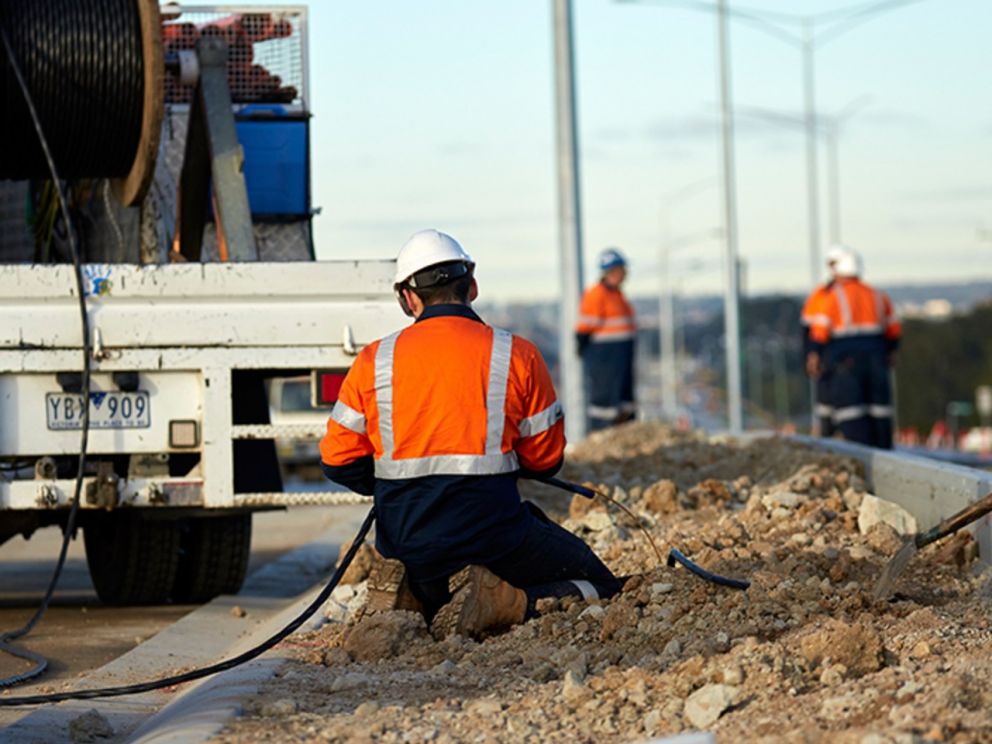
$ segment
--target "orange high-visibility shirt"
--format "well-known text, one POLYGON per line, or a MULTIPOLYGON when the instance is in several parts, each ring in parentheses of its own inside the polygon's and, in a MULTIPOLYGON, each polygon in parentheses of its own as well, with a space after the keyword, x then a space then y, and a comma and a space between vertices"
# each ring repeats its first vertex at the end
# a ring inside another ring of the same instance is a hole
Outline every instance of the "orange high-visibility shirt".
POLYGON ((826 319, 825 310, 832 287, 832 282, 817 286, 808 296, 801 311, 800 318, 800 324, 807 328, 817 322, 823 323, 826 319))
POLYGON ((876 289, 856 278, 844 278, 835 282, 824 303, 822 316, 811 323, 811 337, 816 343, 824 344, 833 339, 870 336, 880 336, 892 342, 901 338, 901 326, 896 316, 890 299, 886 293, 876 289))
POLYGON ((553 468, 561 459, 565 445, 563 413, 546 366, 536 346, 522 338, 465 317, 443 316, 423 320, 362 349, 344 381, 320 445, 322 462, 332 466, 343 465, 373 454, 376 478, 395 480, 436 475, 490 475, 513 472, 522 467, 536 472, 553 468))
POLYGON ((591 343, 619 341, 633 339, 636 333, 634 311, 623 294, 619 289, 606 286, 602 281, 587 289, 582 298, 579 311, 579 320, 576 327, 576 333, 589 335, 591 343))

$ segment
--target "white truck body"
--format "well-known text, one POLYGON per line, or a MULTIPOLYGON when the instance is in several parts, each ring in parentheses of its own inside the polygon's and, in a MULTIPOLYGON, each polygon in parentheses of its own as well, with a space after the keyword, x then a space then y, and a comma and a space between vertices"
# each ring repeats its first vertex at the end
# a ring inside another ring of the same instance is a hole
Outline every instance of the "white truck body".
MULTIPOLYGON (((291 436, 317 438, 323 426, 275 426, 265 423, 235 425, 231 378, 236 370, 347 370, 360 347, 401 327, 406 322, 392 294, 393 261, 329 261, 298 263, 183 264, 150 266, 122 265, 85 265, 84 270, 92 344, 91 425, 87 458, 99 462, 101 456, 199 454, 199 464, 183 476, 143 475, 118 479, 116 504, 95 504, 83 498, 81 508, 145 507, 254 508, 304 502, 331 502, 342 498, 331 494, 234 493, 233 441, 291 436), (195 422, 196 444, 191 447, 170 442, 170 422, 195 422), (118 391, 113 372, 138 372, 139 383, 135 392, 118 391)), ((81 324, 71 265, 0 265, 0 457, 26 460, 79 454, 78 411, 82 399, 62 390, 55 374, 82 370, 81 324)), ((0 521, 5 510, 67 508, 75 485, 73 478, 0 477, 0 521)), ((87 478, 86 487, 93 488, 94 476, 87 478)))

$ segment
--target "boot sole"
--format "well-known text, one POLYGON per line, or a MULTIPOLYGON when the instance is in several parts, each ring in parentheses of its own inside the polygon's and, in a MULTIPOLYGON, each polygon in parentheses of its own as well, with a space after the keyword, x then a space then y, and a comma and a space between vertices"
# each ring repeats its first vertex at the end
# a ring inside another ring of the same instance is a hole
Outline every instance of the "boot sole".
POLYGON ((474 593, 471 588, 473 584, 473 566, 468 566, 449 578, 449 589, 452 599, 437 612, 431 625, 431 632, 434 638, 439 641, 454 635, 458 630, 466 604, 473 598, 474 593))
POLYGON ((365 603, 356 618, 360 619, 370 614, 401 609, 413 611, 422 611, 420 604, 410 592, 407 585, 405 566, 399 561, 380 558, 373 564, 368 581, 368 595, 365 603))

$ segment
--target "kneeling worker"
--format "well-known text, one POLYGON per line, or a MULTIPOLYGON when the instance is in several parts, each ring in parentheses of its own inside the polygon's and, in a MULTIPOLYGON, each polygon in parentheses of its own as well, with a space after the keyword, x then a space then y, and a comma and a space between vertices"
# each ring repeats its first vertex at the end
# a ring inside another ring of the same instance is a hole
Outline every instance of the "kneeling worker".
POLYGON ((369 596, 382 608, 410 608, 412 592, 437 639, 456 633, 476 636, 488 629, 516 624, 534 614, 536 600, 546 597, 609 597, 619 591, 620 583, 584 542, 550 520, 536 506, 521 501, 516 482, 519 477, 548 478, 561 468, 564 448, 563 415, 544 360, 532 342, 485 324, 470 306, 478 294, 472 259, 452 237, 432 229, 414 233, 398 254, 395 290, 402 309, 416 321, 403 330, 368 345, 358 355, 343 384, 320 445, 323 469, 328 478, 360 494, 373 494, 377 519, 376 548, 393 568, 374 567, 369 596))

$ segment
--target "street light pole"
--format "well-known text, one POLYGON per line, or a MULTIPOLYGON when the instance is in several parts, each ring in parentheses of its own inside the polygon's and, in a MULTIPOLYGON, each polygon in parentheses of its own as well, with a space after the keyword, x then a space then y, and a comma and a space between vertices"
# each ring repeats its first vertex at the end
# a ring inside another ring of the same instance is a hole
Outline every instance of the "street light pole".
POLYGON ((816 128, 814 53, 815 49, 812 21, 806 17, 803 22, 802 50, 803 54, 807 173, 808 223, 808 236, 811 286, 815 287, 820 281, 820 239, 818 175, 816 128))
POLYGON ((725 246, 725 279, 724 314, 728 426, 732 434, 739 434, 743 429, 741 375, 739 312, 737 270, 738 264, 735 168, 734 156, 732 92, 729 59, 729 32, 727 16, 727 0, 719 0, 717 17, 720 70, 720 90, 722 129, 722 158, 725 246))
POLYGON ((560 385, 566 412, 566 437, 572 441, 580 441, 586 433, 582 362, 578 355, 574 333, 583 283, 582 268, 582 245, 577 126, 576 117, 571 8, 571 0, 552 0, 555 49, 556 117, 558 184, 559 249, 561 272, 561 308, 559 326, 559 367, 561 371, 560 385))

